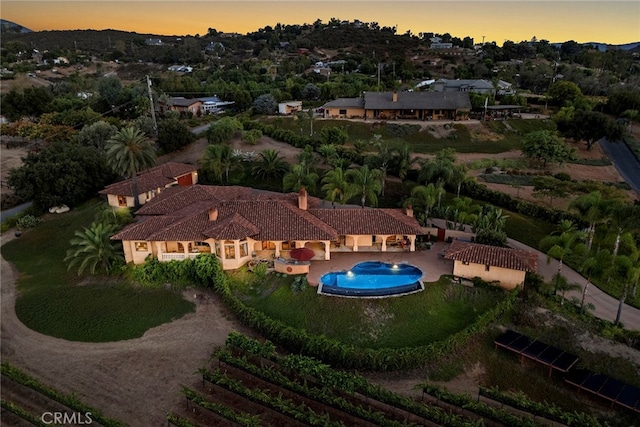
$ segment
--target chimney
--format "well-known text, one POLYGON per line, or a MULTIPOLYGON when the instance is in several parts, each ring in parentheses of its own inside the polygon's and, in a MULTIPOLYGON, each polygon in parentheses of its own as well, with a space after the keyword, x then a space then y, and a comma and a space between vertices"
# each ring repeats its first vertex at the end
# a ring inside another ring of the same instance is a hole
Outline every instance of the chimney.
POLYGON ((305 188, 304 187, 300 189, 298 199, 298 205, 299 209, 307 211, 307 202, 308 204, 307 197, 307 193, 305 188))
POLYGON ((412 217, 414 217, 412 205, 408 205, 406 209, 406 212, 407 216, 412 217))
POLYGON ((398 101, 398 94, 395 90, 392 95, 392 102, 394 102, 394 103, 398 101))
POLYGON ((209 211, 209 221, 216 221, 218 217, 218 209, 216 208, 210 208, 209 211))

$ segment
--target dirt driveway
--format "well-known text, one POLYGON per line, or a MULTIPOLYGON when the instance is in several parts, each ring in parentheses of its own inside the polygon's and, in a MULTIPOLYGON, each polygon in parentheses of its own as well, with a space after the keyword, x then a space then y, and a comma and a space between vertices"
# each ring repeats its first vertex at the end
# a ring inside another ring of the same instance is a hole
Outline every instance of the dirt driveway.
MULTIPOLYGON (((223 344, 229 332, 235 330, 250 334, 247 330, 235 321, 215 296, 209 296, 203 301, 198 303, 196 312, 188 314, 181 319, 150 329, 142 338, 110 343, 88 343, 72 342, 40 334, 28 328, 17 319, 15 312, 15 286, 16 272, 13 266, 2 257, 1 264, 1 361, 11 363, 49 385, 63 392, 75 392, 83 402, 100 409, 106 416, 125 421, 130 425, 143 427, 165 425, 167 413, 184 402, 180 394, 181 385, 193 382, 196 369, 205 365, 214 347, 223 344)), ((14 237, 8 233, 1 235, 3 244, 14 237)), ((185 291, 184 297, 193 301, 194 291, 185 291)))

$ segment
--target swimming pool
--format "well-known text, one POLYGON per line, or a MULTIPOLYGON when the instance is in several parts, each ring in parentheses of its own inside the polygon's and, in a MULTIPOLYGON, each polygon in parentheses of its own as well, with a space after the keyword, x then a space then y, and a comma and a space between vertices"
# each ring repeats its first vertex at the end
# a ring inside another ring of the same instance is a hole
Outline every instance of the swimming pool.
POLYGON ((333 295, 359 297, 375 297, 399 295, 423 290, 423 286, 420 280, 422 276, 422 271, 416 267, 406 264, 391 264, 375 261, 368 261, 357 264, 348 271, 334 272, 323 275, 320 279, 319 293, 333 295))

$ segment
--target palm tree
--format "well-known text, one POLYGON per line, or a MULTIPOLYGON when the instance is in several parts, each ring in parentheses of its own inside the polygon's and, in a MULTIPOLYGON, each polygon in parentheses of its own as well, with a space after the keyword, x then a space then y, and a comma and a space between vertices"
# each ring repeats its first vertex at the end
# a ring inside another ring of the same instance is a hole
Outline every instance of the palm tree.
POLYGON ((561 299, 560 304, 563 306, 565 293, 568 291, 576 290, 580 289, 580 285, 576 283, 569 283, 566 277, 555 274, 553 278, 554 284, 555 282, 554 288, 554 292, 558 290, 561 294, 561 299))
POLYGON ((584 303, 588 288, 591 282, 591 278, 594 273, 598 273, 606 268, 606 266, 611 265, 611 254, 608 250, 604 249, 598 251, 596 254, 584 260, 580 269, 580 274, 587 273, 587 281, 583 289, 580 307, 581 314, 584 312, 584 303))
POLYGON ((606 214, 609 204, 603 199, 601 194, 599 191, 595 191, 577 198, 570 204, 569 208, 576 210, 581 214, 582 218, 589 223, 588 229, 587 250, 590 251, 592 246, 597 224, 601 221, 606 214))
POLYGON ((415 164, 418 159, 411 156, 412 153, 407 145, 403 145, 401 149, 397 151, 394 157, 394 161, 397 165, 398 169, 398 177, 403 181, 406 177, 413 164, 415 164))
POLYGON ((108 273, 117 262, 123 259, 121 252, 114 241, 110 240, 111 235, 117 231, 118 226, 114 224, 107 224, 100 222, 93 222, 90 227, 74 233, 75 237, 70 241, 71 247, 68 251, 64 261, 68 263, 68 270, 78 265, 78 275, 82 274, 85 268, 89 268, 91 274, 95 274, 96 270, 103 270, 108 273))
POLYGON ((411 196, 403 203, 405 207, 411 206, 415 208, 423 208, 425 213, 425 225, 430 216, 431 209, 432 209, 440 195, 444 190, 438 187, 431 183, 426 186, 419 185, 414 187, 411 192, 411 196))
POLYGON ((131 178, 135 207, 139 206, 137 182, 137 173, 150 167, 155 164, 156 156, 153 142, 146 137, 144 133, 137 128, 133 127, 127 127, 119 131, 107 141, 106 150, 106 154, 107 162, 114 172, 122 176, 131 178))
POLYGON ((235 167, 239 165, 240 159, 236 156, 234 156, 231 146, 214 144, 207 147, 203 160, 203 166, 206 168, 211 170, 215 178, 218 182, 222 182, 223 174, 225 177, 225 182, 229 182, 229 172, 235 167))
POLYGON ((315 190, 316 183, 318 180, 318 175, 313 172, 309 172, 308 169, 304 163, 300 163, 292 166, 291 170, 284 175, 283 180, 283 190, 297 192, 302 188, 307 188, 312 194, 315 190))
POLYGON ((267 149, 259 153, 259 159, 256 165, 253 166, 252 173, 257 177, 261 179, 276 179, 284 175, 289 169, 288 165, 280 156, 278 151, 271 149, 267 149))
POLYGON ((379 169, 381 173, 381 184, 382 182, 381 194, 384 198, 384 194, 388 172, 392 162, 393 158, 392 150, 389 147, 388 143, 383 143, 379 141, 375 143, 378 153, 368 158, 371 167, 375 169, 379 169))
POLYGON ((464 182, 466 178, 466 174, 467 170, 465 164, 454 164, 451 169, 451 173, 449 178, 448 183, 456 187, 456 192, 458 199, 460 196, 461 186, 463 182, 464 182))
POLYGON ((635 261, 625 255, 620 255, 615 257, 614 263, 617 277, 622 281, 623 287, 622 293, 619 302, 616 318, 614 322, 615 326, 619 324, 623 307, 631 284, 636 283, 640 280, 640 266, 636 259, 635 261))
POLYGON ((640 205, 618 204, 612 208, 611 215, 610 214, 611 222, 611 226, 616 230, 616 234, 613 252, 614 258, 618 253, 620 246, 621 239, 625 231, 629 229, 640 225, 640 205))
MULTIPOLYGON (((562 220, 559 225, 560 234, 552 235, 545 238, 540 242, 541 248, 548 248, 546 252, 547 256, 547 263, 551 263, 551 258, 556 258, 559 262, 558 268, 555 278, 560 277, 563 264, 565 258, 570 255, 577 252, 583 252, 585 249, 584 244, 578 242, 584 237, 582 232, 577 231, 572 221, 568 220, 562 220)), ((558 285, 558 279, 554 289, 554 295, 557 295, 558 285)))
POLYGON ((353 193, 360 195, 362 208, 364 208, 366 200, 370 202, 372 206, 376 207, 378 201, 377 197, 380 193, 382 189, 382 175, 381 171, 377 169, 371 170, 366 165, 358 169, 351 169, 346 172, 346 176, 353 189, 353 193))
POLYGON ((322 180, 322 185, 321 189, 325 195, 325 199, 331 201, 334 208, 336 200, 340 204, 344 204, 351 196, 350 190, 351 190, 344 172, 341 168, 334 168, 325 175, 322 180))
POLYGON ((455 209, 454 222, 454 229, 460 229, 464 230, 464 224, 473 224, 477 218, 478 214, 481 209, 480 205, 474 204, 472 199, 468 197, 462 197, 464 198, 457 197, 453 202, 453 208, 455 209))
POLYGON ((476 241, 479 243, 495 246, 504 246, 507 240, 507 236, 504 230, 506 225, 506 220, 510 217, 503 214, 501 209, 496 208, 492 205, 484 205, 481 209, 472 225, 472 230, 476 235, 476 241))

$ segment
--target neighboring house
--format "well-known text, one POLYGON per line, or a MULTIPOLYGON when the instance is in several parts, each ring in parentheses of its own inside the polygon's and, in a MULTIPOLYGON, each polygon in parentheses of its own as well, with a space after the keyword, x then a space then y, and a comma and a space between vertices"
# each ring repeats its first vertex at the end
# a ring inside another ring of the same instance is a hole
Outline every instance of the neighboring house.
POLYGON ((199 112, 202 105, 202 101, 198 99, 189 99, 182 97, 171 97, 166 105, 159 101, 161 112, 170 111, 177 111, 181 113, 185 113, 189 112, 195 115, 199 112))
MULTIPOLYGON (((137 175, 137 193, 139 204, 143 205, 167 188, 173 186, 189 186, 197 184, 198 176, 196 166, 188 164, 169 162, 142 172, 137 175)), ((113 207, 134 207, 135 205, 133 184, 131 179, 127 179, 110 185, 101 190, 98 194, 107 195, 108 204, 113 207)))
POLYGON ((437 92, 471 92, 483 94, 489 94, 493 95, 497 92, 494 86, 490 81, 479 79, 474 80, 470 79, 459 79, 455 80, 439 79, 432 84, 433 90, 437 92))
POLYGON ((430 39, 430 49, 450 49, 454 46, 453 45, 452 43, 443 43, 441 38, 439 37, 433 37, 431 38, 430 39))
POLYGON ((223 101, 216 96, 211 97, 195 98, 189 99, 182 97, 171 97, 167 102, 159 101, 159 108, 161 113, 165 113, 167 111, 177 111, 181 113, 186 113, 188 112, 195 115, 199 113, 204 114, 216 114, 221 112, 224 107, 235 103, 231 101, 223 101))
POLYGON ((253 259, 288 258, 291 249, 305 247, 312 249, 317 260, 329 260, 332 252, 366 252, 415 251, 415 240, 421 229, 411 210, 362 208, 353 206, 334 209, 317 208, 324 202, 314 197, 309 197, 304 189, 297 193, 284 194, 236 186, 196 186, 168 188, 136 212, 137 222, 129 225, 111 238, 122 241, 126 262, 141 263, 150 255, 162 261, 181 260, 194 257, 201 253, 215 253, 224 269, 236 269, 253 259))
POLYGON ((471 103, 467 93, 410 92, 365 92, 362 98, 343 98, 332 101, 323 106, 325 118, 356 118, 389 120, 396 119, 437 120, 455 120, 466 119, 471 109, 471 103))
POLYGON ((524 286, 525 272, 537 272, 537 263, 538 257, 536 253, 527 251, 505 248, 454 240, 443 257, 454 261, 453 275, 469 279, 476 277, 488 282, 499 281, 501 287, 508 289, 524 286))
POLYGON ((162 40, 158 38, 147 38, 145 41, 146 46, 147 45, 154 46, 162 46, 163 44, 162 40))
POLYGON ((287 102, 279 103, 278 106, 278 113, 281 115, 290 115, 296 112, 301 111, 302 111, 302 101, 285 101, 287 102))
POLYGON ((513 86, 512 84, 502 80, 499 80, 497 83, 498 90, 497 93, 499 95, 514 95, 515 91, 513 90, 513 86))

